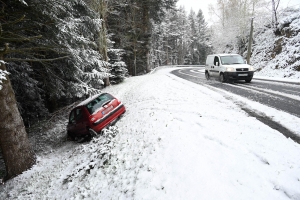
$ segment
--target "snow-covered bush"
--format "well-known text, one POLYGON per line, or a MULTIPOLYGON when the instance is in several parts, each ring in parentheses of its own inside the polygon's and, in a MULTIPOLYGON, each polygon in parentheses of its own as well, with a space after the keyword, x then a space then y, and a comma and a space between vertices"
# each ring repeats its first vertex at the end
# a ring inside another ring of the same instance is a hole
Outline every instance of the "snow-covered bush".
POLYGON ((97 170, 104 167, 104 165, 108 163, 112 155, 110 150, 113 148, 114 144, 113 138, 120 132, 117 126, 112 126, 107 129, 103 129, 103 136, 93 137, 91 141, 87 144, 78 147, 76 153, 86 155, 85 160, 78 160, 75 164, 76 166, 72 173, 68 175, 64 180, 64 184, 71 182, 75 179, 79 179, 81 180, 85 178, 90 175, 97 173, 97 170))
POLYGON ((116 62, 112 64, 110 68, 111 70, 111 74, 110 79, 112 84, 116 84, 121 82, 125 79, 128 72, 127 68, 126 70, 126 66, 125 62, 121 61, 120 62, 116 62))
POLYGON ((122 57, 125 53, 125 51, 121 49, 109 49, 108 53, 109 59, 110 57, 109 63, 110 61, 110 74, 111 74, 109 78, 110 78, 110 83, 115 84, 117 84, 121 82, 125 79, 128 74, 127 66, 125 62, 122 61, 122 57))

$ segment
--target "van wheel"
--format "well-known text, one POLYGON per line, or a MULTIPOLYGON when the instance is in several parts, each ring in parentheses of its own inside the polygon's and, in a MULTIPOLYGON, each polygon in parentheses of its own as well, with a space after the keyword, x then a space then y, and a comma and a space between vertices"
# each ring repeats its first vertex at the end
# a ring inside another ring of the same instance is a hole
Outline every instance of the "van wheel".
POLYGON ((220 82, 222 82, 222 83, 226 81, 224 77, 224 74, 222 72, 219 77, 220 82))
POLYGON ((246 83, 250 83, 252 79, 246 79, 245 81, 246 83))
POLYGON ((209 75, 208 71, 205 71, 205 76, 206 80, 209 80, 210 79, 210 75, 209 75))

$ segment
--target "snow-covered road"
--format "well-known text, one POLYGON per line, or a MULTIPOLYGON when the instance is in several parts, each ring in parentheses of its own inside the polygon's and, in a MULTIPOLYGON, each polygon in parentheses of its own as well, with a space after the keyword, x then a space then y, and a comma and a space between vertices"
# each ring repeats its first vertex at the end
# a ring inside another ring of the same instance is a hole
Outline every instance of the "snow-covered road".
POLYGON ((284 121, 295 131, 299 127, 300 119, 285 113, 274 111, 270 108, 235 96, 223 96, 228 95, 181 79, 169 73, 171 68, 162 68, 151 74, 127 79, 124 83, 106 88, 104 92, 109 92, 121 99, 127 108, 127 112, 117 123, 120 132, 106 146, 110 152, 111 158, 108 164, 102 165, 95 149, 102 147, 95 142, 77 145, 70 144, 47 155, 40 155, 38 164, 32 169, 4 185, 1 190, 0 198, 18 199, 229 199, 300 199, 300 145, 253 118, 248 116, 236 103, 241 101, 266 113, 271 113, 284 117, 284 121))

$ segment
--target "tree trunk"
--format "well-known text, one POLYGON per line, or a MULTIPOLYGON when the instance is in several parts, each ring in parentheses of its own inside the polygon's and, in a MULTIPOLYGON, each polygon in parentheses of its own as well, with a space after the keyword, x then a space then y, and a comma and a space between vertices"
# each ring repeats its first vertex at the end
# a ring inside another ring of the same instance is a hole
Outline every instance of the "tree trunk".
POLYGON ((250 60, 252 47, 253 31, 253 17, 251 20, 251 25, 250 29, 249 40, 247 52, 247 63, 250 64, 250 60))
MULTIPOLYGON (((26 170, 32 167, 35 162, 35 155, 30 145, 23 121, 19 112, 16 101, 14 92, 11 83, 7 75, 7 80, 3 80, 3 87, 0 91, 0 108, 1 112, 0 119, 0 147, 2 151, 3 156, 6 167, 6 174, 5 181, 15 176, 20 174, 26 170)), ((3 64, 1 64, 0 69, 6 70, 6 66, 3 64)))
MULTIPOLYGON (((107 37, 106 39, 107 33, 106 27, 107 15, 107 1, 101 0, 100 0, 100 9, 99 7, 100 12, 100 16, 102 20, 102 26, 99 37, 100 37, 100 52, 103 56, 103 59, 106 61, 108 61, 107 48, 107 37)), ((110 84, 109 77, 105 77, 104 80, 105 86, 109 86, 110 84)))
POLYGON ((277 5, 276 7, 275 3, 276 5, 275 0, 272 0, 272 24, 274 29, 278 28, 277 27, 278 22, 277 17, 277 10, 280 0, 279 0, 277 5))

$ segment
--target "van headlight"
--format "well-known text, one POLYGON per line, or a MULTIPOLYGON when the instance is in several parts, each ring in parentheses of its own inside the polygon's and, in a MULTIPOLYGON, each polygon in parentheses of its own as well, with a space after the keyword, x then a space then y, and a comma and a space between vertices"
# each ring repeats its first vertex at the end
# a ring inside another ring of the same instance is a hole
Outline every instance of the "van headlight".
POLYGON ((249 71, 255 71, 254 67, 252 66, 250 66, 249 69, 249 71))
POLYGON ((226 70, 226 71, 231 72, 237 71, 234 69, 236 68, 231 67, 227 67, 226 70))

